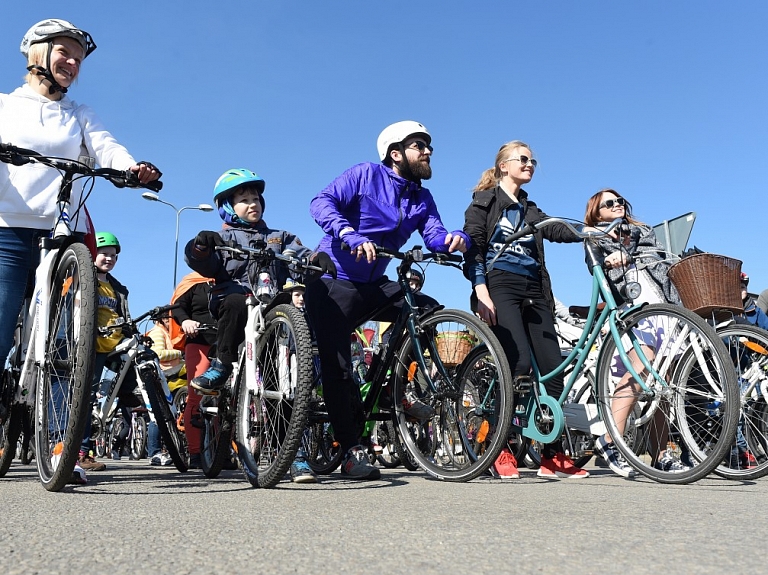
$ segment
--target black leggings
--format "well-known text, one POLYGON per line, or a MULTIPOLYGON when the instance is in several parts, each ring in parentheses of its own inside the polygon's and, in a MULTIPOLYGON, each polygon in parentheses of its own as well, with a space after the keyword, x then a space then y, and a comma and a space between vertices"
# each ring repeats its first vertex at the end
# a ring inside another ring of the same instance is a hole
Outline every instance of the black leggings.
MULTIPOLYGON (((553 313, 542 291, 541 283, 537 280, 505 271, 495 270, 488 275, 488 288, 496 309, 497 325, 492 327, 506 354, 514 376, 527 375, 531 373, 531 344, 534 348, 536 361, 541 374, 548 374, 563 361, 554 324, 553 313)), ((545 382, 546 393, 558 400, 564 388, 562 373, 561 374, 545 382)), ((562 448, 559 441, 544 447, 544 457, 551 457, 562 448)))
MULTIPOLYGON (((398 284, 385 277, 372 283, 358 283, 340 279, 322 278, 308 285, 305 295, 306 305, 313 331, 317 340, 321 369, 324 397, 330 420, 343 453, 360 442, 363 423, 360 418, 359 391, 350 371, 351 360, 350 335, 356 327, 368 320, 395 321, 403 304, 402 293, 398 284), (394 305, 374 317, 375 311, 388 302, 394 305)), ((415 294, 418 307, 431 307, 438 304, 435 300, 423 294, 415 294)))

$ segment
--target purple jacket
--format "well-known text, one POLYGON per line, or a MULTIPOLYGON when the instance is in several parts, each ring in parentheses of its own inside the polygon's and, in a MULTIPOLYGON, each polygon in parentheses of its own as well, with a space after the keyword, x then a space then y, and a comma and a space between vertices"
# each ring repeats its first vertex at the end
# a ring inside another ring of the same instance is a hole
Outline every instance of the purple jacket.
MULTIPOLYGON (((443 225, 433 198, 429 190, 399 176, 391 169, 382 164, 363 163, 352 167, 343 173, 313 199, 310 205, 310 213, 326 234, 321 240, 317 249, 329 254, 336 265, 338 278, 367 283, 377 280, 384 275, 390 258, 380 258, 370 265, 363 259, 357 263, 348 249, 342 250, 338 232, 350 226, 356 231, 345 234, 344 240, 353 249, 368 240, 378 245, 399 251, 410 238, 413 232, 418 230, 428 250, 435 252, 446 252, 445 238, 448 233, 443 225)), ((453 233, 462 235, 469 246, 469 239, 461 230, 453 233)))

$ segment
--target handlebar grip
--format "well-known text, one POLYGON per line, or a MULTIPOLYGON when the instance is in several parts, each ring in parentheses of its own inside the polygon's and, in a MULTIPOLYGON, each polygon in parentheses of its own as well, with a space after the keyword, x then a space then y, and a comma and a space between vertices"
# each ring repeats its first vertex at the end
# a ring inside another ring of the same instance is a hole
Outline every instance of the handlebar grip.
POLYGON ((153 191, 158 192, 162 190, 163 186, 163 182, 159 180, 155 180, 146 184, 142 184, 142 186, 153 191))

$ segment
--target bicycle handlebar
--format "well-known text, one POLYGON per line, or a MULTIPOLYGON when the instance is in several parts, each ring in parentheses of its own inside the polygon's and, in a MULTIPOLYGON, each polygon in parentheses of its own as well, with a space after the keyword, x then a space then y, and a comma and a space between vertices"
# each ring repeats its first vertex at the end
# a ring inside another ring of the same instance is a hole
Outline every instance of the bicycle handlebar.
POLYGON ((171 305, 158 306, 128 321, 123 319, 107 326, 102 326, 98 328, 98 332, 102 334, 107 334, 117 329, 120 329, 126 326, 135 326, 145 319, 149 318, 156 322, 168 312, 173 309, 180 307, 179 304, 169 304, 171 305))
POLYGON ((261 260, 265 263, 267 263, 273 260, 278 260, 305 271, 323 272, 323 269, 309 263, 308 258, 304 257, 297 257, 295 251, 288 249, 283 251, 283 253, 277 253, 267 249, 267 243, 261 242, 254 247, 250 247, 238 245, 231 241, 228 245, 215 247, 215 251, 224 251, 232 253, 239 257, 251 258, 261 260))
POLYGON ((122 171, 109 168, 92 168, 82 162, 49 156, 45 156, 33 150, 18 147, 8 143, 0 143, 0 161, 18 166, 24 165, 33 162, 45 165, 72 175, 77 174, 89 177, 100 177, 108 180, 117 187, 145 188, 157 192, 162 189, 163 183, 158 180, 144 184, 140 182, 137 176, 129 170, 122 171))
MULTIPOLYGON (((441 265, 449 265, 463 262, 463 256, 453 254, 438 252, 430 252, 424 253, 422 246, 415 245, 411 249, 404 252, 397 251, 374 244, 374 248, 377 255, 405 261, 415 262, 432 261, 441 265)), ((350 246, 342 241, 341 247, 345 250, 351 250, 350 246)))

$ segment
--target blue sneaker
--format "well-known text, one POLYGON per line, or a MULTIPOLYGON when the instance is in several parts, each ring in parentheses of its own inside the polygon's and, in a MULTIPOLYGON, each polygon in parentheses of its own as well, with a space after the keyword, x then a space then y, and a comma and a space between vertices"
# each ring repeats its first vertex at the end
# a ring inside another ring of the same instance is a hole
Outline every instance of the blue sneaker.
POLYGON ((210 365, 210 367, 201 375, 193 379, 190 383, 191 386, 205 395, 211 395, 216 394, 226 386, 229 377, 232 371, 232 365, 221 362, 217 359, 212 359, 210 365))
POLYGON ((380 470, 370 463, 366 449, 361 445, 357 445, 349 450, 342 461, 341 468, 342 475, 353 479, 370 480, 375 480, 380 478, 380 470))
POLYGON ((293 462, 290 468, 290 473, 292 481, 296 483, 313 483, 317 482, 316 475, 306 461, 306 457, 302 451, 300 450, 293 462))

